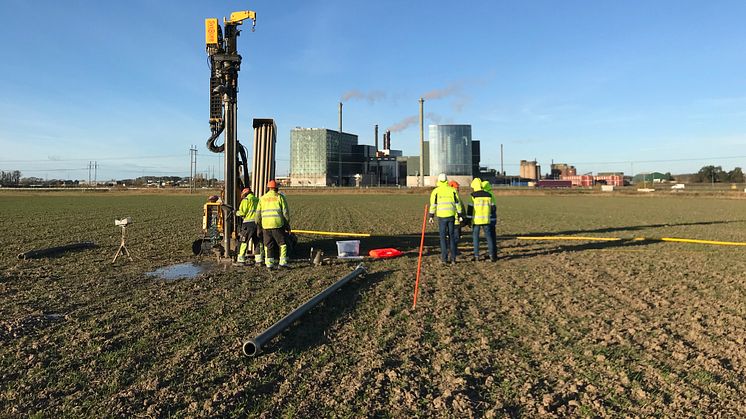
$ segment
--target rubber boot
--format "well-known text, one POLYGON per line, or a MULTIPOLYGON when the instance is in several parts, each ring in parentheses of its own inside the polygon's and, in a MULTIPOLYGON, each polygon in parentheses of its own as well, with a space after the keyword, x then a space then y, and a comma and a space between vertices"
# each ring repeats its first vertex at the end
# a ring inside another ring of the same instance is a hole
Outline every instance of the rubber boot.
POLYGON ((258 264, 262 264, 264 261, 264 246, 260 243, 256 248, 256 252, 254 257, 255 259, 255 263, 258 264))
POLYGON ((282 267, 288 267, 287 246, 288 245, 281 245, 280 248, 280 253, 279 266, 282 267))
POLYGON ((238 254, 236 262, 239 263, 245 263, 245 255, 247 248, 247 243, 241 243, 238 254))

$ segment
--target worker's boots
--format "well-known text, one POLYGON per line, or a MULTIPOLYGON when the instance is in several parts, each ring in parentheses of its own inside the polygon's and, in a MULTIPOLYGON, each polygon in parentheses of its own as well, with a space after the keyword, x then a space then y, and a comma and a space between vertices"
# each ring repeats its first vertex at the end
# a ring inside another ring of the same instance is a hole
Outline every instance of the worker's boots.
POLYGON ((279 264, 280 268, 289 268, 288 258, 287 253, 287 245, 281 245, 280 248, 280 255, 279 264))

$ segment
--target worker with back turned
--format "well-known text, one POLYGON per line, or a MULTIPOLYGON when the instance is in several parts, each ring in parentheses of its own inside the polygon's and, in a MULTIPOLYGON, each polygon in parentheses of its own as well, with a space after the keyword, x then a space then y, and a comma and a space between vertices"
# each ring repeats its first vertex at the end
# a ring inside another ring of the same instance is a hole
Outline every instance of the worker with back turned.
POLYGON ((482 189, 490 194, 491 198, 492 206, 490 216, 490 221, 488 229, 490 235, 492 236, 494 245, 494 250, 490 257, 493 262, 497 260, 497 255, 498 245, 496 235, 496 223, 497 219, 496 206, 496 200, 493 192, 492 191, 491 183, 488 181, 482 181, 482 189))
POLYGON ((259 264, 263 263, 263 249, 258 232, 256 220, 256 211, 260 200, 254 195, 250 188, 243 188, 241 195, 241 201, 236 215, 243 218, 243 222, 239 234, 241 242, 236 262, 240 264, 246 263, 245 255, 248 247, 248 242, 251 241, 253 246, 254 263, 259 264))
POLYGON ((439 173, 437 180, 437 186, 431 193, 430 199, 429 218, 429 222, 433 223, 434 216, 438 217, 441 253, 441 261, 444 265, 449 262, 449 249, 450 251, 450 263, 455 265, 457 252, 457 240, 455 224, 462 222, 461 202, 456 190, 447 184, 447 177, 445 173, 439 173))
POLYGON ((287 202, 284 195, 278 193, 278 187, 275 180, 270 180, 267 184, 268 191, 260 198, 256 213, 256 224, 261 228, 262 232, 265 249, 265 265, 270 269, 275 269, 275 261, 274 257, 276 253, 276 249, 279 245, 279 266, 283 268, 289 267, 288 261, 287 236, 290 232, 289 213, 287 202))
POLYGON ((473 206, 472 225, 473 245, 474 255, 472 260, 479 260, 479 245, 480 229, 484 230, 487 241, 490 260, 495 261, 494 257, 495 251, 495 244, 494 239, 489 230, 490 218, 494 205, 492 201, 492 195, 488 192, 483 190, 482 182, 480 178, 474 178, 471 185, 473 191, 471 194, 471 205, 473 206))
MULTIPOLYGON (((457 241, 457 245, 456 256, 460 255, 460 251, 458 249, 458 242, 462 235, 462 227, 466 221, 466 209, 462 200, 459 206, 461 211, 460 212, 462 215, 464 221, 455 223, 455 228, 456 232, 455 234, 457 241)), ((453 180, 449 180, 448 185, 455 189, 455 190, 460 199, 459 191, 460 185, 457 181, 453 180)))

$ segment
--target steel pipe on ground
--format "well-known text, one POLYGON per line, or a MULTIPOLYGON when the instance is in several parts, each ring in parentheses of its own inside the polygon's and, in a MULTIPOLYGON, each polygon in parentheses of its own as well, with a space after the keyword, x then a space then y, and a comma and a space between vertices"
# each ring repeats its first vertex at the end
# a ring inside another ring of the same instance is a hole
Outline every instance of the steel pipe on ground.
POLYGON ((247 356, 255 356, 261 353, 263 345, 292 324, 295 321, 320 302, 351 280, 361 275, 367 271, 363 264, 359 264, 354 271, 342 278, 319 293, 294 310, 279 321, 254 338, 247 341, 243 344, 243 353, 247 356))

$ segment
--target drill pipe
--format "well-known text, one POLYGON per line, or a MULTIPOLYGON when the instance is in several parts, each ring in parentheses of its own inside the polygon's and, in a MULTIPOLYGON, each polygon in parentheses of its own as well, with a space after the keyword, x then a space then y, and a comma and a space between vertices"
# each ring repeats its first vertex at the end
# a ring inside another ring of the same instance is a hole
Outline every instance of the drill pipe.
POLYGON ((262 346, 293 323, 295 321, 320 302, 351 280, 361 275, 367 271, 363 264, 359 264, 354 271, 342 278, 319 293, 294 310, 279 321, 254 338, 247 341, 243 344, 243 353, 247 356, 255 356, 261 353, 262 346))

